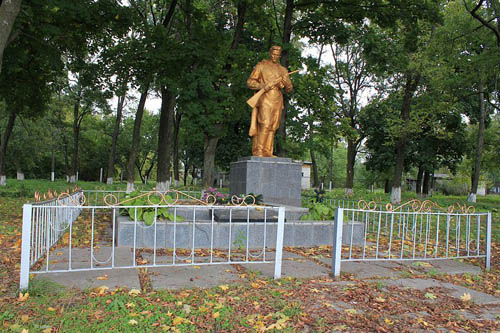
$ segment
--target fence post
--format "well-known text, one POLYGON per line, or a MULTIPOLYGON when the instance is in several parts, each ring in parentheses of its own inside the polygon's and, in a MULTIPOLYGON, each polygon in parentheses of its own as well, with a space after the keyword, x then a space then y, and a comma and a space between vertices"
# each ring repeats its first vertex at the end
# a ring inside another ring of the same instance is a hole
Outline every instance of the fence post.
POLYGON ((276 247, 275 264, 274 279, 279 279, 281 276, 282 257, 283 241, 284 229, 285 211, 285 207, 279 207, 278 214, 277 236, 276 241, 276 247))
POLYGON ((486 253, 485 264, 485 268, 488 272, 490 269, 491 249, 491 236, 492 226, 491 228, 492 221, 491 212, 488 212, 487 214, 486 243, 486 253))
POLYGON ((333 234, 332 259, 332 273, 335 278, 340 275, 341 256, 342 244, 342 232, 343 222, 344 208, 336 208, 335 214, 335 218, 333 234))
POLYGON ((21 256, 20 277, 20 289, 24 290, 28 288, 29 281, 30 259, 31 231, 32 209, 32 204, 25 204, 23 207, 23 215, 22 238, 21 256))

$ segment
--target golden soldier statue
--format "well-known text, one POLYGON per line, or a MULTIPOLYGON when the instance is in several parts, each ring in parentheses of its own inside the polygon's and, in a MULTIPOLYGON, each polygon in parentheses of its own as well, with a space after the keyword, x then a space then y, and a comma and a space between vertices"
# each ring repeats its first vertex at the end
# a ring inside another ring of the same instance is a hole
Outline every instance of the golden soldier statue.
POLYGON ((252 116, 249 134, 252 138, 252 155, 262 157, 274 157, 273 153, 274 135, 279 126, 281 115, 283 108, 283 95, 281 89, 285 88, 288 94, 293 88, 287 69, 278 63, 281 56, 281 46, 273 46, 270 50, 270 59, 263 60, 256 65, 247 81, 247 85, 250 89, 259 91, 248 102, 252 107, 252 116))

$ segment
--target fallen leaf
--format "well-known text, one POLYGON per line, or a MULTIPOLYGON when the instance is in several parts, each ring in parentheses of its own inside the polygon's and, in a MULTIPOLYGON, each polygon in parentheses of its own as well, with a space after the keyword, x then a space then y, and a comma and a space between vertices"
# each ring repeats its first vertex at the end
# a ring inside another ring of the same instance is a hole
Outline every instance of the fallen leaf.
POLYGON ((198 266, 193 266, 193 269, 199 269, 202 267, 198 266))
POLYGON ((103 276, 101 276, 97 277, 97 280, 108 280, 108 275, 106 274, 103 276))
POLYGON ((132 319, 127 322, 131 325, 137 325, 138 323, 136 320, 132 319))
POLYGON ((187 304, 184 304, 183 309, 185 313, 186 311, 186 314, 189 314, 191 311, 191 306, 187 304))
POLYGON ((216 319, 220 316, 220 313, 218 312, 216 312, 212 314, 212 316, 215 320, 216 319))
POLYGON ((227 291, 229 288, 229 286, 227 285, 220 285, 219 288, 223 291, 227 291))
POLYGON ((30 332, 26 329, 24 329, 20 332, 23 333, 28 333, 30 332))
POLYGON ((109 287, 105 286, 99 286, 101 287, 97 287, 95 290, 99 295, 103 295, 108 289, 109 291, 109 287))
POLYGON ((433 267, 430 263, 424 262, 416 262, 412 264, 415 266, 418 267, 433 267))
POLYGON ((140 294, 141 292, 140 290, 136 289, 132 289, 127 293, 131 296, 134 297, 140 294))
POLYGON ((41 332, 46 333, 52 333, 52 328, 50 327, 45 329, 41 332))
POLYGON ((19 293, 18 301, 22 302, 27 300, 29 296, 29 293, 25 292, 27 293, 22 294, 24 293, 19 293))
POLYGON ((437 298, 437 296, 435 294, 428 292, 424 295, 425 298, 430 299, 432 300, 437 298))
POLYGON ((465 293, 459 298, 463 301, 466 302, 471 300, 472 298, 471 294, 469 293, 465 293))
POLYGON ((353 315, 359 313, 354 309, 348 309, 344 310, 346 313, 353 315))
POLYGON ((393 325, 394 322, 387 318, 386 319, 385 317, 384 322, 389 325, 393 325))
POLYGON ((176 326, 184 322, 185 319, 181 317, 178 316, 174 318, 173 321, 173 325, 176 326))
POLYGON ((55 312, 56 310, 56 309, 52 307, 48 307, 47 310, 51 312, 55 312))
POLYGON ((130 302, 128 302, 125 306, 128 308, 134 308, 135 306, 136 305, 130 302))
POLYGON ((29 316, 27 315, 22 315, 21 318, 21 320, 25 323, 29 321, 29 316))
POLYGON ((380 297, 376 297, 375 300, 377 302, 381 303, 385 302, 385 299, 384 298, 379 296, 380 297))

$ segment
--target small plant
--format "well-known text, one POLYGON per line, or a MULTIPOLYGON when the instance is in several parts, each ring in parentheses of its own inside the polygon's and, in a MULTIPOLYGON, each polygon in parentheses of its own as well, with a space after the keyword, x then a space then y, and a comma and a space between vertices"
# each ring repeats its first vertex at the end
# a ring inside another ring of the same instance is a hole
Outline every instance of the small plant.
POLYGON ((222 193, 218 191, 214 188, 209 186, 208 190, 203 192, 203 195, 201 199, 203 201, 207 201, 211 202, 211 201, 208 196, 212 196, 215 197, 215 204, 222 205, 226 205, 231 204, 231 199, 229 195, 222 193))
MULTIPOLYGON (((143 221, 148 227, 154 223, 155 217, 158 219, 165 219, 170 221, 174 221, 174 219, 180 222, 184 221, 184 217, 169 213, 167 207, 156 207, 152 205, 160 205, 162 200, 161 197, 155 195, 147 196, 140 196, 140 192, 131 192, 126 198, 136 198, 126 202, 126 205, 131 206, 152 206, 150 207, 125 208, 121 213, 126 216, 130 216, 131 219, 139 221, 143 221)), ((165 195, 165 201, 170 204, 174 203, 174 199, 168 195, 165 195)))
POLYGON ((304 220, 319 220, 323 221, 328 220, 332 220, 334 217, 334 210, 333 206, 330 206, 326 204, 320 203, 314 203, 309 209, 309 214, 304 215, 301 219, 304 220))
POLYGON ((376 289, 380 291, 385 287, 385 284, 383 282, 379 281, 377 281, 376 284, 376 289))
POLYGON ((233 245, 237 247, 238 247, 239 250, 245 250, 246 240, 246 236, 243 230, 238 230, 237 237, 236 235, 234 242, 233 240, 233 245))

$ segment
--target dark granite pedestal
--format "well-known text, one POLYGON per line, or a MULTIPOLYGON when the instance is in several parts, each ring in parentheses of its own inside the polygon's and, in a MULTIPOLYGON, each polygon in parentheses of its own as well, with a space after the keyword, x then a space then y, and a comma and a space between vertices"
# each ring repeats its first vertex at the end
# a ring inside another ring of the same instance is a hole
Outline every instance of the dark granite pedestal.
POLYGON ((281 158, 259 157, 251 156, 241 158, 236 162, 231 162, 230 177, 230 189, 231 195, 236 194, 244 194, 253 193, 257 195, 262 194, 265 203, 270 204, 285 205, 299 207, 301 206, 301 163, 292 162, 291 158, 281 158))

